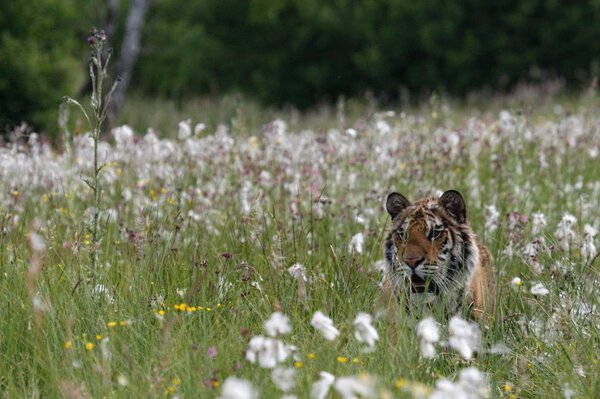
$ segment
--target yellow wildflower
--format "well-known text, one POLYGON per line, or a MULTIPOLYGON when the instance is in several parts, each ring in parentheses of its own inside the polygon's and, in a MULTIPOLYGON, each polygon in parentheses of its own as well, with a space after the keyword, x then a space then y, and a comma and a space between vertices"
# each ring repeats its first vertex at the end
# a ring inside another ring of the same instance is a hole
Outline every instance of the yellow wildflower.
POLYGON ((91 342, 87 342, 85 345, 85 349, 89 351, 93 350, 95 346, 94 343, 91 342))
POLYGON ((67 340, 64 345, 65 349, 71 349, 72 347, 72 342, 71 340, 67 340))
POLYGON ((118 324, 114 321, 109 321, 107 324, 107 325, 109 328, 113 328, 118 324))
POLYGON ((399 378, 394 382, 394 386, 399 389, 405 388, 408 382, 405 378, 399 378))
POLYGON ((347 357, 340 356, 336 358, 339 363, 346 363, 348 362, 348 358, 347 357))

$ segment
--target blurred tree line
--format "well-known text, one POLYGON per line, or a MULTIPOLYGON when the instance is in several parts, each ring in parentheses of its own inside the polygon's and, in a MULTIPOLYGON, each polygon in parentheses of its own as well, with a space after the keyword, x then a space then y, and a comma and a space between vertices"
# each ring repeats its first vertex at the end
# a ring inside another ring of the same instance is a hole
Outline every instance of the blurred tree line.
MULTIPOLYGON (((460 96, 471 90, 485 88, 504 90, 519 81, 563 77, 572 85, 584 84, 600 72, 600 0, 418 0, 205 0, 189 2, 178 0, 154 0, 148 10, 142 32, 140 55, 131 80, 131 87, 141 93, 182 99, 190 96, 240 91, 267 104, 290 104, 303 108, 324 100, 334 100, 340 95, 353 96, 369 91, 378 96, 393 99, 403 90, 415 93, 434 91, 460 96)), ((119 21, 112 42, 118 52, 129 2, 114 0, 87 2, 72 0, 11 0, 0 4, 0 123, 19 123, 22 119, 54 131, 58 103, 64 94, 72 95, 86 83, 86 34, 91 26, 102 27, 108 3, 119 3, 119 21)))

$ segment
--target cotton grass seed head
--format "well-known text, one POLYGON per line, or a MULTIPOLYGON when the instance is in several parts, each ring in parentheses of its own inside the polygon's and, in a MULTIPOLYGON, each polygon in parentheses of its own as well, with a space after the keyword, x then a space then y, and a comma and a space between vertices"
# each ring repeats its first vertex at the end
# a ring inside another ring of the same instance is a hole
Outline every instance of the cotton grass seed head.
POLYGON ((222 390, 221 395, 218 399, 259 399, 259 393, 249 381, 240 378, 234 377, 228 377, 224 382, 222 386, 222 390))
POLYGON ((258 363, 260 367, 265 368, 272 369, 278 364, 286 360, 291 355, 291 350, 289 346, 278 340, 273 338, 260 336, 255 336, 250 340, 246 354, 246 359, 253 364, 258 363))
POLYGON ((295 386, 296 380, 296 368, 283 368, 279 367, 272 370, 271 378, 276 387, 282 391, 286 393, 290 391, 295 386))
POLYGON ((333 321, 328 317, 320 311, 316 311, 311 320, 311 325, 318 331, 319 331, 324 338, 330 341, 332 341, 336 339, 341 332, 333 325, 333 321))
POLYGON ((434 344, 440 340, 440 332, 438 323, 431 317, 427 317, 419 322, 417 326, 417 337, 420 342, 421 353, 424 358, 434 358, 436 355, 436 350, 434 344))
POLYGON ((280 312, 274 312, 269 319, 265 321, 264 326, 266 332, 268 336, 275 337, 281 335, 287 334, 291 332, 291 327, 289 319, 287 316, 280 312))
POLYGON ((369 398, 376 398, 376 393, 373 378, 367 375, 362 375, 360 376, 355 376, 341 377, 336 379, 333 386, 335 391, 339 394, 342 399, 369 398))
POLYGON ((450 321, 448 326, 449 332, 449 342, 450 346, 457 350, 465 360, 470 360, 472 357, 474 352, 479 349, 481 340, 481 333, 477 324, 466 321, 457 316, 453 316, 450 321))
POLYGON ((549 290, 541 283, 537 283, 533 284, 530 290, 533 295, 540 296, 544 296, 548 294, 549 294, 549 290))
POLYGON ((361 312, 357 316, 354 321, 354 335, 358 342, 365 343, 370 347, 374 346, 376 341, 380 339, 377 331, 371 324, 373 319, 371 315, 366 313, 361 312))
POLYGON ((319 374, 319 380, 312 384, 310 398, 313 399, 324 399, 328 395, 330 388, 333 384, 335 380, 335 376, 330 373, 322 370, 319 374))

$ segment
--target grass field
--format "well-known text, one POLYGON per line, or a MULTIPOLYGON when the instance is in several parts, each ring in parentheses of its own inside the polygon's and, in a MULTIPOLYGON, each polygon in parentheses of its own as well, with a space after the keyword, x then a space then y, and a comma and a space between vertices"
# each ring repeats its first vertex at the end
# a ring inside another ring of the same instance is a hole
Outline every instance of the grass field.
POLYGON ((390 112, 365 106, 363 114, 340 107, 326 115, 311 117, 280 113, 278 119, 262 126, 252 108, 235 107, 219 121, 197 121, 161 129, 161 136, 125 127, 115 129, 110 140, 99 143, 101 190, 99 241, 90 237, 93 194, 84 181, 92 175, 93 144, 89 136, 78 135, 59 153, 32 136, 0 148, 0 320, 0 389, 4 397, 127 398, 131 397, 232 398, 252 397, 247 387, 240 393, 233 377, 248 381, 262 398, 309 397, 315 381, 327 385, 320 371, 336 376, 327 398, 352 397, 343 390, 358 389, 364 397, 399 398, 407 397, 590 398, 600 397, 600 260, 593 260, 600 224, 600 103, 597 97, 584 97, 548 104, 534 98, 519 106, 457 107, 446 101, 432 101, 415 110, 390 112), (469 222, 492 250, 497 268, 498 308, 491 324, 481 327, 482 341, 470 360, 448 344, 448 320, 438 319, 441 335, 434 358, 423 357, 416 331, 417 320, 380 293, 382 244, 388 218, 382 206, 389 191, 401 191, 411 200, 451 188, 459 190, 466 199, 469 222), (278 347, 277 371, 249 361, 256 336, 270 334, 278 347), (371 315, 380 339, 371 347, 355 339, 353 323, 360 311, 371 315), (330 317, 341 334, 330 342, 310 324, 316 310, 330 317), (290 333, 284 320, 263 325, 277 310, 289 317, 290 333))

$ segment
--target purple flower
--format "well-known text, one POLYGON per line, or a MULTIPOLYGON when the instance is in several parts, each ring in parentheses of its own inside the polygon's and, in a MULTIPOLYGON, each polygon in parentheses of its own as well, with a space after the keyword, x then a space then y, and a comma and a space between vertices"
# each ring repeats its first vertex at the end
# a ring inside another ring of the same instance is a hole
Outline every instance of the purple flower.
POLYGON ((217 350, 215 346, 210 346, 207 351, 207 355, 210 359, 214 359, 215 358, 217 354, 217 350))

